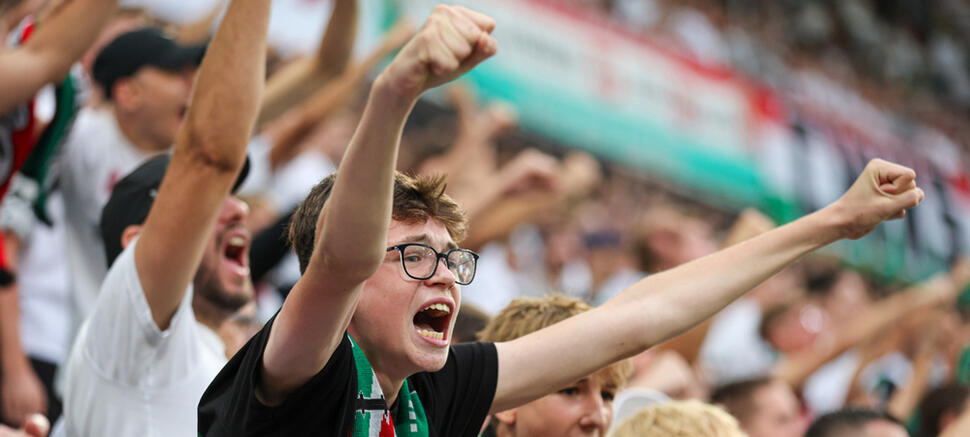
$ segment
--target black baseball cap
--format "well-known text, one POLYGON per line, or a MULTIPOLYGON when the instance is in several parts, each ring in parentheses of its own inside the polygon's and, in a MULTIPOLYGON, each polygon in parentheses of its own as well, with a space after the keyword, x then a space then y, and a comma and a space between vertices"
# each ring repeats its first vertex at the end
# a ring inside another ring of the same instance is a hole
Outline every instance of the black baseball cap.
MULTIPOLYGON (((170 161, 169 154, 164 154, 147 161, 116 183, 109 199, 103 208, 100 223, 101 236, 104 244, 107 264, 109 267, 123 250, 121 243, 122 233, 129 226, 142 224, 146 220, 170 161)), ((248 156, 231 190, 234 194, 244 181, 249 171, 250 162, 248 156)))
POLYGON ((177 71, 200 64, 206 51, 206 45, 197 45, 183 46, 164 34, 160 29, 148 27, 121 34, 104 47, 99 53, 92 68, 92 75, 95 81, 102 86, 108 98, 112 97, 112 85, 119 79, 132 76, 145 66, 152 66, 169 71, 177 71))

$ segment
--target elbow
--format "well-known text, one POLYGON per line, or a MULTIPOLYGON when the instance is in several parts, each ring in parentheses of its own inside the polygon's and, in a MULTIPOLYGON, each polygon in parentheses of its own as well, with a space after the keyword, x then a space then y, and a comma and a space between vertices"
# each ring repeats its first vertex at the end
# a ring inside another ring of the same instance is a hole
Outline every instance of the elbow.
POLYGON ((330 278, 341 278, 344 283, 362 283, 375 274, 383 261, 383 257, 367 253, 363 253, 359 250, 341 250, 330 245, 321 244, 311 258, 310 267, 324 274, 330 278))
MULTIPOLYGON (((242 169, 246 160, 246 145, 248 141, 242 135, 237 138, 227 132, 214 129, 210 126, 206 127, 204 122, 194 121, 190 119, 186 123, 180 135, 179 142, 184 145, 182 152, 195 166, 213 170, 219 173, 236 174, 242 169)), ((180 147, 176 147, 177 154, 180 147)))

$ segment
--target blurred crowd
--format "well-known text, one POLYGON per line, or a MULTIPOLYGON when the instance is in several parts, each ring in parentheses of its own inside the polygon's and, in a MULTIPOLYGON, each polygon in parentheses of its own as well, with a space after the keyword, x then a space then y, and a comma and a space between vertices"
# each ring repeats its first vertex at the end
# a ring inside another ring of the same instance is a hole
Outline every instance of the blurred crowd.
POLYGON ((943 131, 966 151, 970 133, 964 121, 970 108, 970 29, 967 24, 970 17, 970 5, 960 0, 917 1, 913 0, 872 1, 868 0, 834 1, 819 0, 807 1, 707 0, 676 1, 656 0, 569 0, 576 6, 605 17, 632 31, 656 38, 706 63, 729 65, 783 92, 793 94, 814 94, 811 99, 843 102, 861 100, 876 110, 888 114, 896 124, 922 123, 943 131))
MULTIPOLYGON (((918 283, 902 283, 857 270, 830 256, 814 255, 775 275, 708 321, 612 369, 592 387, 594 378, 558 392, 533 410, 493 415, 484 435, 570 435, 570 425, 599 436, 616 424, 615 435, 673 435, 680 423, 702 424, 721 433, 681 435, 772 437, 867 435, 824 430, 880 423, 918 437, 967 435, 970 407, 970 261, 959 261, 949 270, 918 283), (528 417, 544 417, 527 429, 528 417)), ((545 326, 501 328, 533 317, 551 324, 603 304, 637 281, 744 241, 781 225, 753 209, 738 211, 699 202, 691 193, 659 178, 573 149, 519 128, 516 108, 503 103, 481 101, 472 85, 458 81, 445 89, 444 101, 420 101, 404 130, 398 169, 411 174, 444 173, 448 192, 469 216, 469 233, 461 245, 480 254, 474 282, 464 288, 453 342, 507 341, 545 326)), ((0 294, 0 417, 5 424, 19 428, 30 413, 42 413, 55 422, 61 413, 58 377, 82 321, 92 312, 107 267, 100 239, 101 213, 115 183, 143 162, 170 149, 185 114, 203 48, 220 10, 198 23, 175 26, 139 9, 115 12, 65 82, 41 91, 35 103, 40 132, 64 113, 65 88, 74 87, 77 111, 48 163, 16 176, 0 210, 12 282, 0 294), (128 75, 114 71, 140 54, 160 74, 128 75), (153 57, 154 44, 175 44, 188 58, 177 61, 153 57)), ((729 65, 791 96, 807 93, 808 75, 861 99, 904 125, 907 119, 933 127, 970 154, 970 3, 963 1, 568 0, 569 5, 655 39, 703 62, 729 65)), ((399 21, 370 53, 354 58, 357 10, 354 0, 335 0, 317 51, 304 57, 269 57, 265 93, 248 153, 248 176, 236 194, 247 203, 248 261, 256 299, 238 310, 218 333, 230 357, 276 313, 302 271, 285 238, 290 217, 313 186, 337 168, 359 122, 374 69, 414 35, 414 24, 399 21)), ((5 38, 15 45, 32 17, 15 15, 35 1, 26 1, 11 10, 1 9, 5 38)))

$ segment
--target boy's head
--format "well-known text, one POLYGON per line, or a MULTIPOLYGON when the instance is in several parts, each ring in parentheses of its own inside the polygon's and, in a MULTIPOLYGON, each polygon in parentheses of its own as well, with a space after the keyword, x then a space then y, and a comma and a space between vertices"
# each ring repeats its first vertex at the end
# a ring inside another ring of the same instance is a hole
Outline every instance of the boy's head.
MULTIPOLYGON (((455 201, 445 194, 444 178, 424 176, 411 177, 397 172, 394 179, 392 217, 387 236, 387 251, 384 261, 373 275, 365 281, 358 305, 348 328, 350 333, 365 352, 374 367, 391 376, 404 378, 418 372, 439 370, 446 362, 460 296, 459 282, 467 282, 474 276, 475 260, 468 252, 453 252, 444 263, 432 251, 443 255, 457 245, 465 235, 466 223, 464 213, 455 201), (412 266, 424 263, 431 268, 420 272, 412 266), (467 262, 445 266, 460 258, 467 262)), ((331 192, 336 176, 332 174, 314 187, 295 212, 289 227, 289 239, 299 259, 301 271, 305 272, 314 251, 318 220, 331 192)), ((341 256, 337 253, 317 256, 341 256)))
MULTIPOLYGON (((617 391, 624 385, 632 367, 629 361, 621 361, 596 372, 559 391, 517 408, 497 413, 495 429, 499 437, 508 436, 586 436, 591 435, 604 436, 612 421, 612 401, 617 391)), ((586 311, 592 308, 580 300, 563 296, 549 296, 542 298, 521 298, 514 301, 490 321, 480 336, 482 341, 500 342, 509 341, 539 330, 586 311)))
POLYGON ((737 421, 722 409, 696 400, 689 401, 676 401, 659 404, 648 407, 618 425, 608 436, 612 437, 748 437, 739 427, 737 421))

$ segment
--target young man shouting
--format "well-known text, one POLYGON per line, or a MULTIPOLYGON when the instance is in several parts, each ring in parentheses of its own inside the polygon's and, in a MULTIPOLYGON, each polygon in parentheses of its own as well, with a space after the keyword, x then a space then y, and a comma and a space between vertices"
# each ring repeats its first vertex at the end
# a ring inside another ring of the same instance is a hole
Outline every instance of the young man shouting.
POLYGON ((900 217, 923 198, 912 170, 882 161, 873 161, 846 195, 825 209, 723 251, 642 280, 598 308, 508 342, 449 346, 455 314, 460 304, 460 286, 473 280, 477 255, 457 248, 466 224, 458 206, 444 194, 440 179, 397 176, 394 171, 403 122, 421 93, 460 75, 496 52, 492 19, 464 8, 438 6, 424 26, 374 82, 364 114, 337 173, 316 186, 294 216, 289 236, 305 271, 276 317, 228 363, 204 394, 199 411, 199 432, 206 436, 278 435, 295 436, 475 436, 488 413, 508 410, 558 390, 610 364, 640 352, 697 324, 804 254, 839 239, 862 237, 885 219, 900 217))

